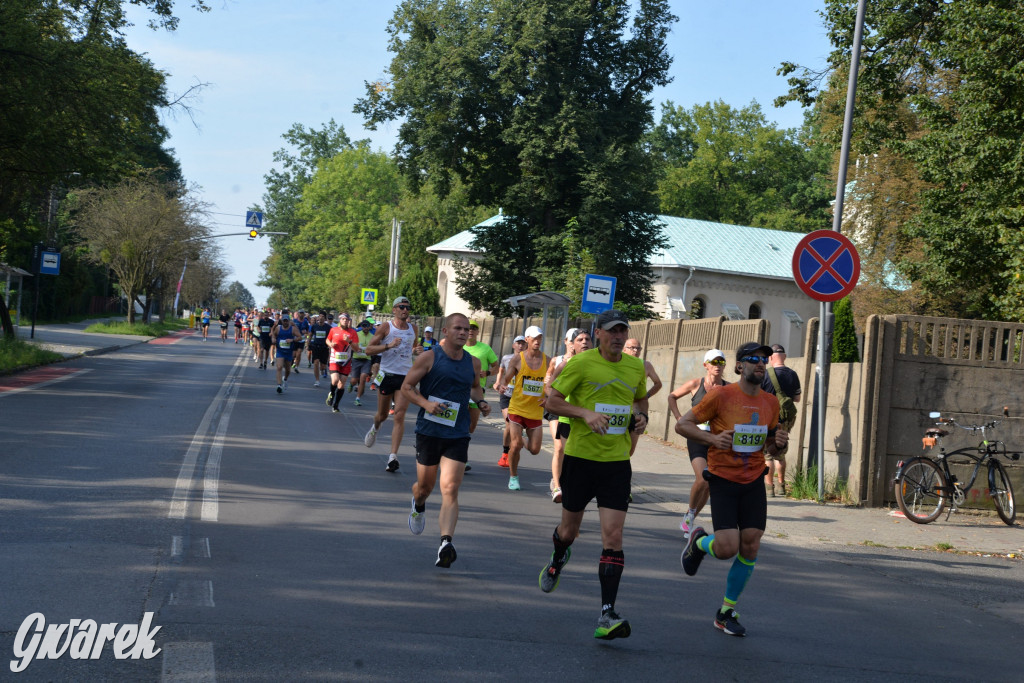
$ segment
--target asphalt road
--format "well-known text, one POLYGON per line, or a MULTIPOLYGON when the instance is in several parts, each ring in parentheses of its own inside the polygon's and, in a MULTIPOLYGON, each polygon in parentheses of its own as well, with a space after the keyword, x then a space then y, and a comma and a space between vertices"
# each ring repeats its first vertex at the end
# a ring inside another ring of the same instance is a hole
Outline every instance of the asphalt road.
POLYGON ((72 373, 28 390, 0 395, 0 680, 338 680, 342 681, 615 680, 1022 680, 1024 673, 1015 655, 1024 621, 1022 564, 1004 559, 852 546, 808 547, 767 535, 753 576, 738 605, 748 638, 729 638, 711 627, 730 563, 706 559, 697 577, 685 577, 679 568, 680 536, 676 511, 641 497, 627 518, 624 573, 616 607, 632 623, 632 637, 605 643, 591 637, 599 611, 597 514, 589 511, 560 585, 548 596, 539 590, 536 577, 551 551, 550 536, 560 514, 547 495, 548 455, 524 456, 522 492, 507 491, 507 471, 496 467, 500 436, 495 419, 480 424, 471 447, 455 544, 460 555, 450 570, 436 568, 438 492, 428 502, 427 531, 413 537, 406 524, 414 466, 412 451, 414 414, 410 411, 397 474, 384 472, 391 426, 384 426, 373 449, 362 446, 375 395, 332 415, 306 369, 278 396, 270 371, 259 371, 236 345, 188 338, 171 346, 150 344, 61 364, 72 373), (20 675, 10 672, 18 630, 29 615, 41 612, 49 625, 89 618, 99 623, 138 624, 152 611, 159 654, 151 659, 117 660, 109 645, 96 660, 34 660, 20 675))

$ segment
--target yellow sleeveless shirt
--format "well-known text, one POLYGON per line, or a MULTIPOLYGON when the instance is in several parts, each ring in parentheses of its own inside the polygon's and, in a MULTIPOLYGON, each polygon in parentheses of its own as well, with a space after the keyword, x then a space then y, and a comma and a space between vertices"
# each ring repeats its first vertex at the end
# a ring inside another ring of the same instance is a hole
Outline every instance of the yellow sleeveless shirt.
POLYGON ((539 420, 543 419, 543 407, 539 402, 543 395, 544 380, 549 362, 548 356, 542 353, 542 361, 539 368, 535 370, 530 368, 525 357, 525 352, 520 352, 520 368, 516 377, 515 386, 509 405, 508 412, 528 419, 539 420))

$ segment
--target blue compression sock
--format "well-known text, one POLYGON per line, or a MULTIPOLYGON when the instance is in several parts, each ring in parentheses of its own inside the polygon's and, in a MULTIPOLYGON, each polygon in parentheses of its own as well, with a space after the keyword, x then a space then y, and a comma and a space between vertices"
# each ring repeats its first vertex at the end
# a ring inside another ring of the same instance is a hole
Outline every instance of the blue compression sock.
POLYGON ((712 556, 717 558, 714 553, 713 548, 714 534, 702 536, 695 543, 697 548, 712 556))
POLYGON ((745 587, 755 567, 756 560, 748 560, 739 555, 737 555, 727 575, 727 582, 725 596, 725 602, 734 606, 745 587))

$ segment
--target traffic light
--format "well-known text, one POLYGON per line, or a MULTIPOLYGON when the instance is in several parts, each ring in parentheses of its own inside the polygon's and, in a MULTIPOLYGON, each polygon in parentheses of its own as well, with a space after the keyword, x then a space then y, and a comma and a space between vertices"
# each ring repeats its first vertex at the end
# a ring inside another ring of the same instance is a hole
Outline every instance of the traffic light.
POLYGON ((259 236, 258 230, 254 228, 249 231, 249 237, 250 239, 254 239, 259 236))

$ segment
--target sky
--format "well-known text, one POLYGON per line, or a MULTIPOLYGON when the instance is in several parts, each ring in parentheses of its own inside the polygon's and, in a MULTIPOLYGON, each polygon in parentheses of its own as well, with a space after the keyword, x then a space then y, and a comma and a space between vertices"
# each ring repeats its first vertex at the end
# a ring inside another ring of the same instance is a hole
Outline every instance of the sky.
MULTIPOLYGON (((179 0, 174 7, 181 23, 174 32, 146 28, 147 13, 133 8, 129 15, 136 25, 127 32, 128 45, 168 74, 167 85, 172 100, 200 82, 207 84, 191 103, 191 117, 179 110, 167 111, 162 118, 171 135, 167 145, 173 148, 187 182, 197 188, 198 198, 210 204, 211 227, 215 234, 245 231, 245 210, 262 203, 265 174, 275 166, 272 153, 286 146, 282 136, 295 123, 317 129, 333 118, 353 140, 370 139, 372 148, 391 153, 396 139, 397 123, 367 131, 353 106, 364 90, 363 82, 385 78, 391 55, 387 50, 386 26, 398 3, 343 0, 206 0, 212 11, 197 13, 187 0, 179 0)), ((784 78, 775 74, 783 60, 813 67, 823 66, 830 49, 818 11, 825 0, 719 0, 671 0, 672 11, 679 19, 669 36, 673 82, 653 93, 656 121, 663 101, 687 108, 719 99, 738 109, 756 99, 768 119, 787 129, 802 123, 803 110, 794 103, 776 109, 771 102, 788 89, 784 78)), ((225 261, 232 271, 227 282, 240 281, 260 303, 264 303, 271 290, 256 285, 269 252, 269 237, 250 241, 244 235, 220 238, 225 261)), ((453 226, 453 233, 471 226, 453 226)))

